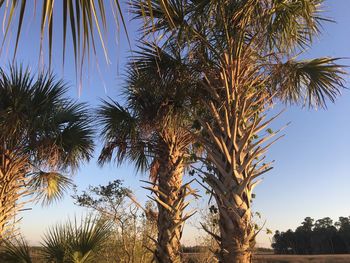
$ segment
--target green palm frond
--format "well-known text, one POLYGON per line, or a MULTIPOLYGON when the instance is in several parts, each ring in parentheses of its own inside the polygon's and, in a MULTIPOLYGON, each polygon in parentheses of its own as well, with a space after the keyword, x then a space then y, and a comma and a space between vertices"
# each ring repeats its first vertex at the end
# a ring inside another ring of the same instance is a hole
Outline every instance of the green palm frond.
POLYGON ((90 117, 91 115, 87 105, 82 103, 77 103, 73 101, 67 101, 62 109, 57 109, 56 114, 54 117, 56 125, 60 128, 54 141, 59 147, 60 162, 63 168, 67 168, 70 167, 74 169, 78 167, 81 160, 90 160, 94 149, 94 143, 93 139, 94 131, 90 117))
POLYGON ((137 116, 145 120, 147 119, 153 123, 159 121, 166 111, 170 113, 173 109, 177 114, 185 110, 191 93, 195 94, 198 83, 198 77, 189 65, 186 57, 181 53, 181 49, 176 45, 168 45, 166 49, 160 47, 154 43, 143 42, 143 45, 136 51, 129 64, 126 87, 124 93, 128 100, 128 106, 134 110, 137 116))
POLYGON ((101 132, 104 142, 104 146, 99 157, 99 163, 102 164, 111 160, 114 153, 116 150, 115 156, 117 163, 121 163, 124 159, 128 159, 136 163, 138 170, 143 171, 147 166, 147 144, 143 141, 142 136, 146 136, 145 134, 141 135, 138 129, 138 124, 137 120, 128 110, 121 106, 118 102, 112 100, 109 102, 103 101, 97 113, 100 125, 103 127, 101 132))
POLYGON ((269 23, 265 33, 269 42, 272 47, 283 51, 287 49, 287 51, 296 47, 304 48, 310 45, 314 36, 320 33, 322 21, 332 21, 322 16, 322 6, 323 0, 306 0, 286 1, 277 0, 272 1, 272 5, 268 15, 269 23))
MULTIPOLYGON (((41 2, 29 3, 32 1, 22 0, 13 0, 11 1, 0 1, 0 10, 3 9, 4 15, 2 22, 4 26, 4 37, 0 48, 3 49, 5 42, 9 37, 12 24, 16 29, 16 35, 14 51, 14 58, 16 55, 17 49, 20 42, 20 36, 25 17, 30 11, 31 4, 37 9, 35 13, 39 13, 41 19, 40 26, 40 37, 39 41, 41 52, 43 47, 43 40, 46 33, 48 37, 49 55, 49 62, 51 65, 53 45, 54 41, 53 37, 55 29, 53 21, 55 16, 62 15, 63 33, 62 39, 63 41, 63 64, 65 59, 67 33, 70 29, 76 67, 83 63, 85 56, 92 50, 96 55, 96 39, 99 39, 107 63, 109 63, 109 59, 107 47, 105 40, 105 33, 109 24, 106 19, 112 16, 116 20, 114 24, 118 27, 120 18, 128 39, 125 21, 122 12, 119 0, 112 0, 110 6, 105 6, 105 1, 99 0, 85 1, 87 0, 67 0, 63 1, 45 0, 41 2), (106 15, 109 10, 111 14, 106 15), (61 8, 62 12, 57 11, 61 8), (14 21, 17 16, 18 20, 14 21), (61 3, 62 6, 57 6, 61 3), (113 14, 117 14, 115 17, 113 14)), ((116 31, 120 30, 117 27, 116 31)))
POLYGON ((336 98, 344 87, 344 81, 343 76, 345 73, 343 66, 336 63, 338 59, 332 58, 316 58, 318 59, 295 61, 297 60, 290 60, 284 63, 277 64, 273 66, 271 73, 273 80, 273 88, 278 94, 280 99, 285 102, 292 103, 299 103, 313 107, 326 107, 327 100, 334 102, 336 98))
POLYGON ((50 228, 49 229, 44 235, 43 240, 41 244, 43 248, 42 250, 42 254, 44 258, 50 262, 60 263, 64 263, 66 253, 69 249, 68 244, 69 239, 68 238, 68 232, 66 226, 61 224, 59 224, 55 226, 50 228))
POLYGON ((60 200, 67 191, 73 184, 71 179, 59 173, 53 172, 45 172, 41 171, 34 174, 30 182, 30 186, 37 195, 37 200, 42 202, 43 205, 47 205, 55 201, 60 200))
POLYGON ((88 263, 97 261, 98 252, 103 246, 106 242, 111 233, 111 223, 107 221, 104 221, 97 217, 89 216, 81 221, 79 225, 76 219, 74 222, 68 222, 67 227, 70 235, 69 238, 69 253, 67 257, 71 262, 88 263))
POLYGON ((97 262, 99 251, 107 241, 111 233, 111 223, 107 221, 104 221, 99 218, 90 215, 80 220, 68 221, 67 223, 50 228, 44 237, 43 246, 43 256, 48 260, 59 263, 63 262, 80 263, 88 263, 97 262))
POLYGON ((185 19, 187 10, 185 5, 186 1, 152 0, 132 0, 131 3, 131 11, 134 15, 134 19, 141 19, 145 22, 142 31, 143 35, 146 36, 150 35, 154 33, 163 33, 165 34, 172 31, 172 30, 181 28, 184 30, 186 26, 186 19, 185 19))
POLYGON ((31 263, 33 262, 31 257, 30 248, 27 242, 21 237, 21 238, 15 240, 9 241, 4 241, 4 244, 0 251, 0 258, 1 262, 14 263, 31 263))
POLYGON ((127 102, 125 107, 114 101, 108 102, 104 101, 98 112, 98 117, 102 130, 104 146, 99 159, 101 164, 115 157, 118 163, 126 159, 132 161, 136 166, 137 170, 149 169, 150 159, 156 155, 157 143, 161 141, 161 136, 166 133, 170 133, 188 123, 188 107, 190 106, 191 94, 195 94, 198 83, 198 78, 186 64, 179 48, 175 44, 164 49, 153 43, 147 42, 142 42, 143 44, 134 54, 128 66, 127 80, 123 92, 127 102))
POLYGON ((5 218, 5 223, 10 222, 17 213, 15 203, 21 208, 23 197, 34 194, 45 204, 48 204, 55 200, 62 198, 63 194, 71 183, 70 179, 60 174, 73 172, 79 166, 80 162, 89 160, 94 149, 91 115, 85 104, 77 103, 66 97, 67 85, 61 80, 57 80, 51 72, 42 72, 38 74, 31 73, 29 69, 14 65, 10 69, 8 73, 0 68, 0 151, 2 159, 9 160, 1 163, 7 174, 0 183, 3 193, 10 193, 14 196, 11 201, 3 203, 4 208, 10 216, 5 218), (13 166, 19 168, 7 170, 7 162, 13 166), (42 170, 55 172, 36 172, 42 170), (5 183, 10 179, 12 184, 5 183))

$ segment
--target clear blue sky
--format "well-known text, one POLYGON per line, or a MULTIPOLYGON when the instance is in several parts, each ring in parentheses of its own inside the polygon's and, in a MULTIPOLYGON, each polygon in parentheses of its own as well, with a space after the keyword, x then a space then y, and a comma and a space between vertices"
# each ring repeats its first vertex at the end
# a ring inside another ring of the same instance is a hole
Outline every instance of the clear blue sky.
MULTIPOLYGON (((350 123, 350 93, 346 89, 334 105, 329 104, 328 110, 313 111, 308 109, 290 108, 274 123, 273 127, 279 127, 290 121, 291 125, 285 130, 286 136, 271 148, 268 157, 275 160, 275 168, 264 176, 264 180, 257 188, 254 210, 260 212, 266 221, 266 226, 273 230, 285 230, 296 227, 307 215, 317 219, 328 216, 335 220, 340 216, 350 216, 350 137, 349 133, 350 123)), ((124 33, 120 31, 118 40, 114 34, 108 34, 108 47, 112 65, 106 66, 100 49, 99 52, 100 74, 97 69, 95 58, 91 57, 89 69, 85 68, 83 73, 84 79, 82 94, 79 98, 75 79, 72 47, 68 39, 68 48, 65 68, 62 70, 62 58, 61 22, 57 15, 55 22, 57 27, 54 36, 53 71, 60 77, 64 77, 71 85, 69 96, 96 106, 100 98, 112 97, 117 98, 123 78, 123 72, 127 57, 130 53, 124 33)), ((327 0, 325 8, 327 15, 337 22, 325 24, 323 33, 305 56, 310 58, 321 56, 350 57, 350 0, 327 0)), ((85 212, 74 205, 68 195, 63 201, 43 209, 39 205, 33 206, 33 210, 22 213, 21 229, 27 239, 35 243, 39 241, 42 234, 48 226, 85 212)), ((94 159, 88 164, 83 165, 73 178, 80 189, 84 189, 89 185, 103 184, 116 178, 123 179, 126 186, 132 187, 141 203, 146 200, 145 191, 140 188, 140 179, 146 179, 147 175, 137 175, 132 165, 127 164, 117 168, 113 165, 108 165, 102 168, 98 167, 94 159)), ((38 19, 32 19, 31 13, 27 13, 17 57, 17 62, 29 65, 36 71, 38 67, 38 19)), ((186 229, 183 239, 184 243, 193 243, 197 235, 194 221, 186 229)), ((11 58, 11 44, 8 52, 3 52, 0 59, 1 66, 7 65, 11 58)), ((133 47, 137 24, 128 22, 128 28, 133 47)), ((258 238, 258 245, 268 246, 270 237, 262 233, 258 238)), ((350 65, 349 61, 344 59, 343 64, 350 65)), ((198 202, 194 205, 204 206, 205 204, 198 202)), ((128 21, 128 13, 124 14, 128 21)))

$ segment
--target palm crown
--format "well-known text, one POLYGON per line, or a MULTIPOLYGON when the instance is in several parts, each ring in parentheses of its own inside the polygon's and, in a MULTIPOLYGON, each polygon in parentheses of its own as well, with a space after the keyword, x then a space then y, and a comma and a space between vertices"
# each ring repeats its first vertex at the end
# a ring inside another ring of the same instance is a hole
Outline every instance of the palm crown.
POLYGON ((89 160, 93 151, 93 130, 90 124, 88 111, 84 104, 78 103, 64 97, 67 90, 66 85, 61 81, 56 81, 52 73, 43 73, 38 75, 36 79, 31 75, 29 70, 14 66, 12 66, 8 75, 4 70, 0 71, 0 174, 2 192, 7 193, 4 197, 0 207, 3 214, 1 219, 9 219, 14 212, 15 203, 19 201, 19 197, 35 192, 45 202, 49 202, 62 196, 64 190, 70 184, 70 180, 59 172, 67 172, 71 169, 76 169, 81 161, 89 160))
POLYGON ((185 197, 192 193, 187 184, 183 185, 182 180, 184 169, 188 163, 188 158, 193 137, 189 130, 192 123, 189 107, 191 105, 193 78, 191 69, 187 68, 177 46, 172 46, 167 49, 161 49, 155 44, 146 43, 136 53, 130 63, 127 79, 127 85, 124 91, 127 103, 127 109, 115 102, 104 102, 98 113, 103 128, 102 132, 104 139, 104 147, 99 159, 101 163, 109 161, 116 150, 116 157, 118 162, 128 159, 134 162, 139 170, 149 168, 151 180, 150 187, 145 187, 154 193, 153 199, 158 205, 158 237, 155 241, 156 247, 154 255, 157 262, 177 262, 180 258, 180 241, 183 223, 191 214, 182 216, 186 206, 185 197))

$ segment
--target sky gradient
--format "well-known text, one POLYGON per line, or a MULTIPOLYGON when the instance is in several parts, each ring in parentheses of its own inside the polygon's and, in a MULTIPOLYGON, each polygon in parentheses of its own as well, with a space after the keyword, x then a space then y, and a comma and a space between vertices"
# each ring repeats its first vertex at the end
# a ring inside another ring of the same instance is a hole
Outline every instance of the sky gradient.
MULTIPOLYGON (((275 160, 274 169, 264 176, 264 180, 256 189, 256 198, 254 202, 254 211, 260 212, 269 229, 283 231, 298 226, 307 215, 316 219, 328 216, 335 220, 340 216, 350 216, 350 137, 349 133, 350 123, 350 93, 345 89, 342 95, 334 104, 329 104, 327 110, 313 110, 290 107, 272 126, 278 128, 291 121, 291 123, 285 131, 286 136, 273 146, 267 155, 270 160, 275 160)), ((74 69, 73 51, 68 38, 68 46, 66 64, 63 72, 62 65, 62 49, 61 28, 57 26, 54 37, 54 47, 52 68, 58 77, 63 77, 70 85, 69 95, 77 100, 87 102, 95 107, 101 99, 109 97, 123 101, 118 95, 122 86, 124 67, 130 54, 128 44, 122 31, 116 34, 112 33, 108 35, 108 48, 112 63, 109 67, 104 63, 102 53, 98 50, 99 70, 97 70, 95 57, 91 58, 89 69, 85 67, 83 73, 83 85, 81 95, 79 95, 74 69)), ((350 0, 327 0, 325 4, 326 15, 337 22, 324 24, 323 34, 317 39, 312 47, 303 57, 310 58, 323 56, 350 57, 350 0)), ((115 179, 123 179, 125 185, 131 188, 142 203, 146 200, 145 191, 140 188, 140 179, 147 179, 147 175, 136 174, 134 167, 130 163, 117 167, 112 164, 102 168, 97 166, 95 158, 88 164, 83 165, 74 177, 74 182, 83 190, 89 185, 103 184, 115 179)), ((32 210, 21 213, 22 218, 21 229, 27 239, 36 244, 47 227, 87 211, 74 205, 68 194, 63 201, 44 209, 39 205, 32 206, 32 210)), ((31 15, 27 15, 16 61, 25 65, 30 65, 35 72, 38 68, 38 37, 39 19, 32 19, 31 15)), ((184 244, 193 244, 198 236, 196 227, 199 215, 186 226, 183 240, 184 244)), ((136 30, 137 26, 136 22, 127 22, 132 47, 135 47, 136 30)), ((6 67, 11 59, 11 43, 6 51, 0 57, 0 64, 6 67)), ((269 246, 271 236, 261 233, 258 237, 258 246, 269 246)), ((205 207, 204 201, 195 201, 193 206, 205 207)), ((343 59, 342 64, 349 65, 349 59, 343 59)), ((100 147, 96 147, 95 156, 99 151, 100 147)), ((349 77, 346 84, 349 88, 349 77)), ((276 108, 284 108, 282 104, 276 108)), ((129 20, 127 12, 125 18, 129 20)), ((100 144, 97 137, 97 145, 100 144)))

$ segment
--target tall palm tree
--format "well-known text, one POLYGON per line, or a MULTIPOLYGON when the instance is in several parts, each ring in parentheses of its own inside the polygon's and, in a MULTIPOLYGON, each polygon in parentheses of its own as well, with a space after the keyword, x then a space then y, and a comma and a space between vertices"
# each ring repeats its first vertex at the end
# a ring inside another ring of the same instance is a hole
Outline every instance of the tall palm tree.
POLYGON ((28 69, 12 66, 9 73, 0 69, 0 240, 11 234, 12 227, 11 222, 16 223, 15 219, 18 212, 26 202, 34 200, 22 199, 30 195, 37 200, 41 199, 43 203, 48 203, 61 197, 66 189, 70 184, 70 179, 62 174, 78 168, 80 162, 90 159, 93 149, 93 131, 90 125, 89 112, 84 104, 78 103, 65 97, 67 86, 60 80, 56 81, 53 75, 49 73, 42 73, 35 78, 28 69))
POLYGON ((118 164, 125 159, 133 161, 140 170, 150 169, 151 187, 145 187, 154 193, 153 199, 158 205, 158 216, 157 220, 158 234, 154 255, 157 262, 181 262, 180 247, 180 241, 184 222, 191 214, 184 215, 184 211, 187 206, 184 198, 192 193, 188 184, 183 184, 184 169, 189 164, 190 148, 193 137, 189 131, 191 122, 187 107, 190 103, 189 88, 192 84, 191 71, 185 70, 181 55, 175 45, 164 51, 155 45, 149 44, 140 49, 130 63, 127 86, 125 92, 127 103, 125 108, 116 102, 104 102, 100 109, 98 114, 102 127, 102 132, 104 143, 104 147, 99 159, 101 163, 110 161, 114 154, 118 164))
POLYGON ((207 184, 206 189, 212 193, 218 205, 220 236, 213 234, 220 246, 218 257, 221 262, 251 262, 255 236, 257 232, 252 221, 251 205, 253 189, 259 181, 258 177, 272 169, 271 163, 264 161, 267 150, 275 140, 269 140, 279 132, 269 129, 269 124, 279 115, 268 118, 271 114, 269 110, 277 102, 301 104, 311 107, 325 107, 327 99, 334 101, 343 87, 342 70, 334 58, 319 58, 308 60, 298 60, 298 54, 312 43, 313 37, 319 33, 321 23, 326 20, 321 15, 323 0, 266 1, 247 0, 227 1, 172 1, 167 15, 159 7, 160 1, 155 0, 147 13, 141 8, 146 1, 134 1, 136 16, 149 16, 148 23, 150 28, 145 37, 155 33, 162 37, 165 46, 169 43, 187 41, 188 47, 185 52, 195 62, 190 66, 196 68, 202 78, 202 87, 205 92, 199 96, 204 106, 197 119, 200 124, 198 140, 206 150, 206 158, 201 159, 205 165, 203 169, 197 169, 199 175, 207 184), (170 25, 168 17, 170 13, 174 22, 170 25))

